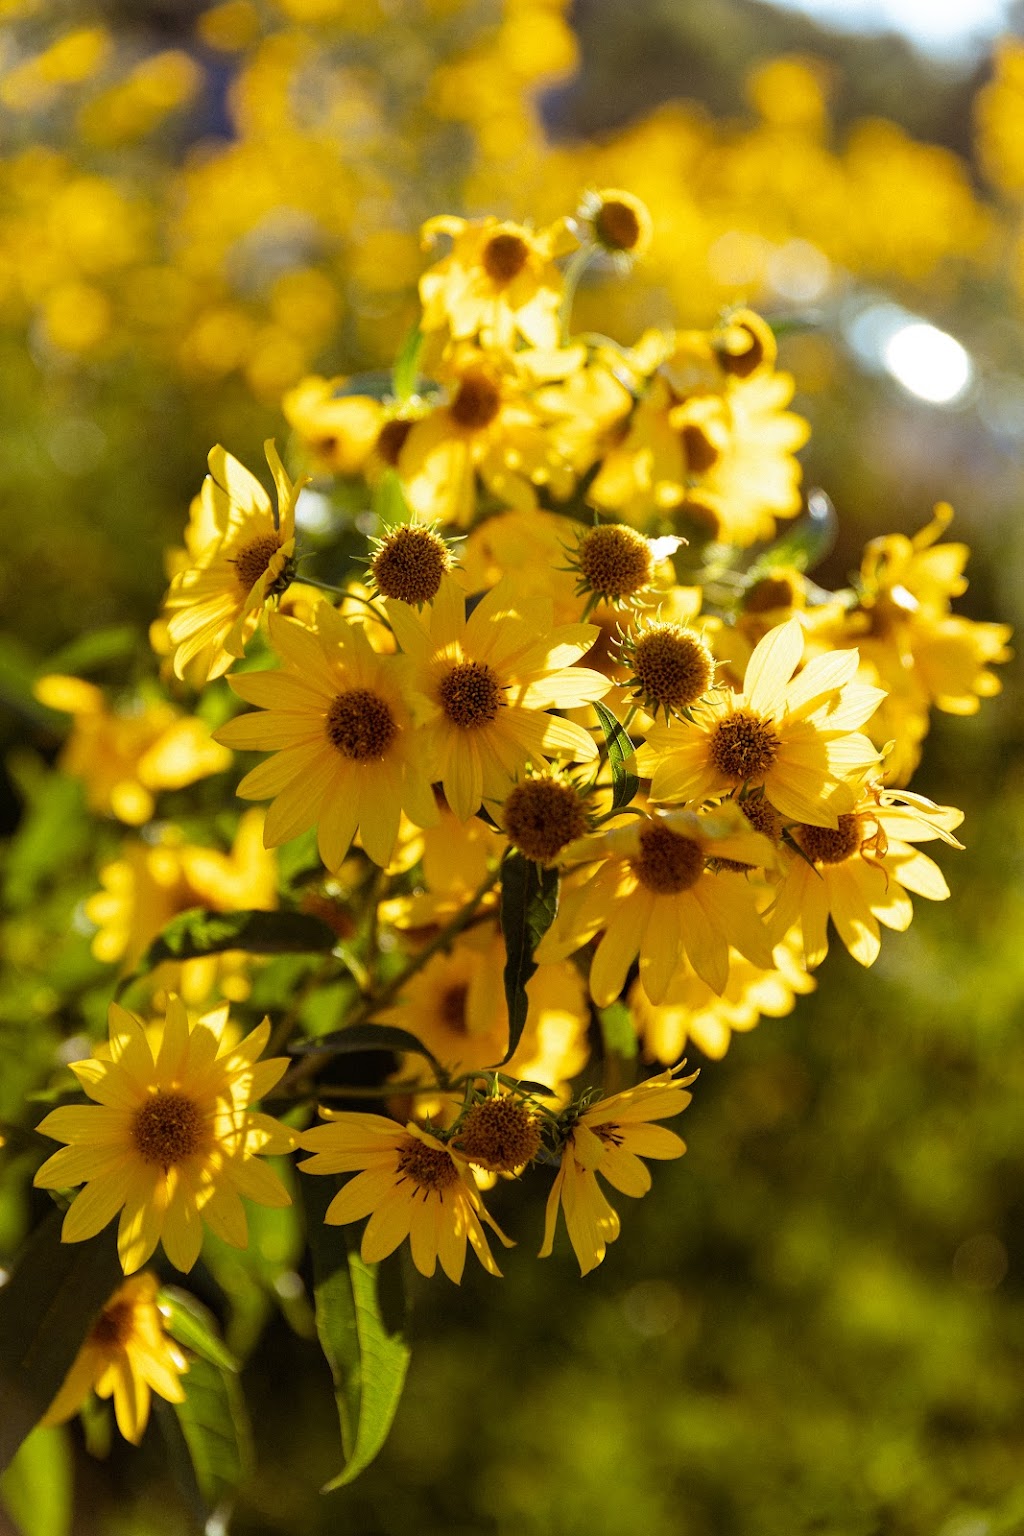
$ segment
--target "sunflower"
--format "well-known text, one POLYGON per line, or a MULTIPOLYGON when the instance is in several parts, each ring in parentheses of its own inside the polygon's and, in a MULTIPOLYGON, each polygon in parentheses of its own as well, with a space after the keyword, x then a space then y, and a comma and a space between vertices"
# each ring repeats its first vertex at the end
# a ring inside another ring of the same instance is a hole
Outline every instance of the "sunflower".
POLYGON ((538 231, 492 217, 474 221, 443 215, 431 218, 421 227, 424 246, 431 246, 439 235, 451 236, 453 243, 449 254, 423 274, 418 285, 423 308, 421 327, 425 333, 446 332, 454 341, 479 338, 483 345, 512 351, 518 335, 533 347, 552 349, 558 347, 562 278, 553 260, 575 244, 564 223, 538 231))
POLYGON ((258 480, 219 445, 209 452, 210 469, 193 512, 193 537, 187 539, 191 560, 176 572, 165 599, 164 615, 175 675, 199 683, 221 676, 243 652, 266 603, 282 593, 291 579, 295 542, 295 505, 305 480, 290 482, 271 439, 263 447, 277 487, 278 515, 275 520, 268 495, 258 480))
POLYGON ((149 1419, 151 1392, 172 1403, 184 1402, 185 1394, 180 1378, 189 1366, 179 1347, 165 1332, 158 1302, 158 1288, 155 1276, 148 1271, 128 1278, 115 1292, 96 1319, 62 1385, 40 1424, 47 1426, 62 1424, 79 1411, 91 1391, 104 1400, 112 1397, 118 1429, 127 1440, 138 1445, 149 1419))
POLYGON ((641 1158, 672 1159, 684 1154, 686 1144, 672 1130, 649 1123, 682 1113, 693 1097, 686 1090, 698 1074, 679 1077, 686 1064, 682 1064, 624 1092, 599 1101, 582 1111, 567 1112, 568 1130, 559 1168, 547 1202, 544 1237, 539 1257, 551 1255, 560 1202, 570 1239, 584 1276, 604 1260, 607 1244, 619 1238, 620 1221, 597 1181, 598 1173, 623 1194, 636 1198, 648 1192, 652 1179, 641 1158))
POLYGON ((878 762, 876 750, 856 729, 868 719, 884 696, 880 690, 853 681, 860 661, 856 650, 832 651, 813 657, 794 680, 793 676, 803 657, 804 642, 801 624, 794 618, 768 632, 751 653, 740 694, 723 690, 695 704, 687 721, 654 726, 637 754, 638 772, 651 778, 651 799, 671 803, 695 801, 732 793, 744 786, 763 786, 765 795, 783 818, 835 828, 838 816, 852 809, 858 783, 878 762))
POLYGON ((697 814, 689 811, 650 814, 580 842, 568 854, 586 861, 601 860, 598 869, 564 891, 558 914, 534 954, 542 965, 564 958, 604 930, 593 959, 590 976, 591 997, 602 1008, 620 997, 632 961, 640 954, 640 981, 652 1002, 662 1001, 684 953, 699 976, 718 994, 728 982, 730 945, 759 967, 771 967, 771 945, 755 904, 755 893, 743 872, 710 869, 708 860, 728 860, 748 866, 773 866, 776 858, 771 842, 751 826, 736 803, 728 802, 713 812, 697 814))
POLYGON ((432 767, 426 736, 416 729, 415 718, 431 708, 410 684, 410 662, 374 652, 361 625, 348 622, 325 603, 317 610, 315 632, 277 614, 269 617, 270 640, 284 662, 279 670, 233 675, 228 681, 240 698, 263 707, 260 713, 239 716, 216 732, 216 739, 236 748, 274 751, 274 755, 244 777, 237 789, 242 798, 275 797, 267 813, 264 837, 267 846, 277 846, 316 825, 320 855, 329 870, 338 870, 357 832, 369 857, 382 866, 389 862, 397 840, 402 809, 419 825, 430 825, 438 815, 431 789, 432 767))
POLYGON ((506 1246, 512 1245, 484 1208, 466 1160, 413 1122, 405 1126, 376 1114, 336 1112, 320 1109, 327 1122, 304 1133, 302 1146, 315 1154, 299 1166, 309 1174, 357 1173, 329 1204, 324 1221, 336 1226, 370 1216, 361 1242, 361 1256, 368 1264, 385 1258, 408 1237, 415 1267, 426 1277, 433 1276, 438 1260, 451 1281, 460 1283, 465 1263, 467 1239, 486 1271, 500 1276, 482 1227, 485 1222, 506 1246))
POLYGON ((289 1151, 297 1142, 292 1131, 248 1106, 274 1088, 288 1066, 284 1058, 257 1061, 271 1034, 268 1019, 236 1045, 224 1041, 227 1007, 192 1023, 180 998, 169 999, 159 1045, 155 1051, 141 1021, 114 1002, 109 1006, 110 1056, 69 1063, 94 1105, 58 1107, 43 1119, 38 1131, 67 1144, 41 1165, 34 1184, 50 1189, 84 1184, 65 1217, 61 1240, 74 1243, 95 1236, 119 1211, 118 1250, 125 1274, 141 1269, 161 1240, 170 1261, 183 1272, 192 1269, 201 1249, 204 1221, 223 1240, 241 1249, 247 1245, 247 1222, 240 1194, 272 1207, 290 1204, 290 1197, 275 1173, 258 1160, 259 1156, 289 1151))
POLYGON ((424 748, 442 782, 449 806, 461 820, 474 815, 484 800, 503 800, 511 782, 531 762, 539 768, 552 757, 589 762, 598 756, 595 741, 583 727, 546 712, 553 708, 572 708, 602 697, 610 683, 598 673, 573 665, 588 649, 598 633, 593 626, 580 624, 552 628, 550 604, 539 598, 519 601, 504 582, 485 595, 466 619, 465 601, 453 577, 445 577, 436 600, 419 616, 404 605, 388 601, 387 612, 400 644, 414 665, 414 686, 435 705, 435 714, 424 730, 424 748))
POLYGON ((802 933, 804 958, 809 969, 818 966, 828 950, 827 928, 830 916, 848 952, 863 966, 871 966, 881 950, 879 924, 903 932, 912 921, 913 909, 908 891, 932 900, 945 900, 950 893, 943 875, 934 861, 912 844, 937 838, 958 849, 963 847, 951 833, 963 821, 963 813, 952 807, 939 806, 922 796, 875 786, 869 787, 850 812, 839 817, 836 829, 810 825, 791 826, 789 834, 799 851, 790 855, 770 916, 772 931, 782 937, 795 927, 802 933))

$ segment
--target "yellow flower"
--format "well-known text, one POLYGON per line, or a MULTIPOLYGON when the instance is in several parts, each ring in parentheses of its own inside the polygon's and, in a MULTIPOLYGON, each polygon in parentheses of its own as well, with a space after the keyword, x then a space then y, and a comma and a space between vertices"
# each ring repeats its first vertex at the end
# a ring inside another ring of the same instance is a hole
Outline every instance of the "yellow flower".
POLYGON ((37 698, 50 708, 70 713, 74 722, 57 764, 65 772, 84 781, 88 807, 99 814, 110 814, 129 825, 140 826, 151 818, 155 808, 155 794, 161 790, 181 788, 230 767, 231 753, 213 742, 205 722, 185 715, 168 702, 149 702, 128 710, 109 710, 101 689, 76 677, 53 674, 39 678, 33 688, 37 698))
POLYGON ((872 540, 866 548, 860 574, 860 605, 846 620, 846 635, 857 643, 865 672, 873 674, 890 695, 871 728, 871 736, 881 744, 895 737, 896 749, 886 761, 886 781, 905 784, 919 762, 921 741, 927 731, 930 705, 951 714, 970 715, 978 711, 980 700, 998 694, 1002 683, 988 665, 1009 660, 1009 625, 979 622, 949 612, 951 599, 964 593, 968 583, 962 573, 970 551, 965 544, 936 542, 953 515, 948 505, 938 504, 933 521, 911 538, 896 534, 872 540))
POLYGON ((827 928, 830 916, 848 952, 862 965, 871 966, 881 950, 879 924, 903 932, 914 917, 909 891, 932 900, 948 899, 949 889, 937 864, 912 844, 938 838, 957 849, 963 847, 951 834, 964 818, 957 808, 938 806, 923 796, 875 787, 868 789, 851 812, 839 817, 836 829, 796 825, 789 832, 801 852, 790 857, 769 918, 774 934, 785 935, 795 926, 802 935, 805 963, 812 969, 824 959, 828 948, 827 928))
POLYGON ((686 1109, 693 1096, 686 1090, 698 1074, 680 1078, 684 1063, 631 1089, 593 1104, 573 1118, 558 1171, 547 1202, 544 1237, 539 1257, 551 1255, 559 1205, 564 1212, 567 1230, 583 1276, 598 1266, 605 1257, 607 1244, 619 1238, 620 1218, 607 1200, 597 1180, 598 1173, 620 1192, 635 1198, 648 1192, 652 1179, 641 1158, 672 1159, 684 1154, 686 1144, 673 1131, 649 1123, 675 1115, 686 1109))
POLYGON ((630 990, 628 1000, 634 1026, 643 1044, 645 1058, 670 1066, 682 1057, 690 1040, 710 1059, 719 1060, 726 1054, 732 1033, 753 1030, 762 1016, 781 1017, 793 1011, 796 996, 814 991, 815 982, 798 961, 795 942, 790 936, 773 950, 774 969, 766 970, 753 965, 737 952, 731 953, 729 979, 720 997, 685 963, 673 977, 662 1004, 652 1004, 638 981, 630 990))
POLYGON ((270 1037, 269 1019, 237 1044, 224 1042, 227 1006, 193 1023, 179 998, 170 998, 159 1047, 154 1051, 141 1021, 114 1002, 109 1006, 110 1057, 69 1063, 94 1105, 59 1107, 44 1118, 37 1130, 67 1145, 44 1162, 33 1182, 48 1189, 84 1184, 63 1220, 62 1241, 77 1242, 93 1237, 119 1213, 118 1252, 126 1275, 142 1268, 160 1241, 172 1265, 190 1271, 201 1250, 204 1222, 223 1240, 240 1249, 248 1245, 247 1224, 241 1194, 269 1206, 286 1206, 291 1200, 276 1174, 258 1160, 262 1155, 286 1152, 296 1144, 293 1133, 268 1116, 249 1109, 250 1103, 270 1092, 288 1067, 284 1057, 258 1061, 270 1037))
POLYGON ((428 741, 415 725, 415 715, 429 707, 411 685, 410 665, 405 659, 374 652, 361 625, 348 622, 325 603, 316 612, 314 632, 278 615, 269 616, 270 639, 285 663, 279 670, 236 674, 228 680, 237 695, 263 708, 261 713, 240 716, 217 731, 216 738, 235 748, 275 751, 273 756, 246 775, 237 789, 242 798, 275 797, 267 813, 264 836, 267 846, 277 846, 316 824, 319 850, 327 869, 338 870, 358 830, 368 856, 382 866, 391 861, 403 809, 418 825, 430 825, 438 814, 431 789, 432 767, 428 741))
MULTIPOLYGON (((276 859, 263 845, 263 812, 251 809, 241 816, 230 853, 184 842, 174 829, 166 828, 157 842, 128 841, 123 845, 120 857, 100 869, 101 890, 87 899, 84 914, 98 926, 91 950, 104 963, 122 962, 128 971, 134 967, 153 938, 178 914, 198 906, 218 911, 246 908, 273 910, 277 905, 276 859)), ((154 986, 179 992, 188 1003, 203 1003, 217 984, 224 995, 238 1002, 248 996, 250 957, 238 950, 177 962, 164 962, 151 977, 154 986)))
POLYGON ((553 708, 572 708, 603 696, 610 683, 596 672, 572 665, 587 651, 597 634, 593 626, 577 624, 552 628, 550 604, 538 599, 520 601, 504 582, 483 597, 467 620, 464 600, 453 577, 445 577, 436 600, 419 616, 403 605, 389 601, 386 609, 401 647, 414 663, 416 688, 436 706, 435 716, 425 727, 424 750, 433 763, 451 809, 462 820, 474 815, 484 799, 503 800, 510 783, 531 762, 539 768, 551 757, 590 762, 598 755, 593 738, 580 726, 547 712, 553 708))
POLYGON ((401 444, 396 463, 408 504, 418 519, 470 526, 477 508, 477 477, 500 504, 525 512, 537 506, 537 486, 547 486, 555 499, 564 500, 573 490, 576 477, 539 419, 530 398, 511 373, 488 356, 471 349, 460 351, 444 369, 449 398, 413 424, 401 444))
POLYGON ((620 997, 632 961, 640 954, 640 981, 652 1002, 661 1002, 684 954, 712 990, 720 994, 728 982, 730 945, 759 967, 771 966, 771 946, 754 902, 754 893, 744 873, 709 869, 708 860, 728 860, 748 866, 773 866, 776 857, 771 842, 751 826, 736 803, 728 802, 713 812, 697 814, 687 811, 652 814, 582 841, 568 852, 581 860, 602 860, 597 870, 565 888, 556 918, 534 955, 540 964, 563 958, 605 930, 591 963, 590 994, 600 1008, 620 997))
POLYGON ((723 691, 694 705, 688 721, 654 726, 636 757, 640 774, 651 777, 651 799, 666 802, 698 801, 732 793, 743 786, 761 786, 773 806, 785 818, 830 827, 836 826, 838 815, 851 809, 856 795, 856 781, 877 765, 877 752, 857 728, 869 718, 883 696, 880 690, 853 681, 858 665, 857 651, 832 651, 813 658, 794 679, 805 649, 802 627, 795 617, 770 631, 751 652, 740 694, 723 691))
POLYGON ((409 1237, 413 1261, 420 1274, 433 1276, 438 1260, 447 1276, 458 1285, 464 1271, 467 1239, 486 1271, 500 1276, 482 1227, 485 1222, 506 1246, 512 1246, 484 1208, 465 1159, 452 1152, 446 1145, 411 1122, 407 1127, 375 1114, 321 1112, 329 1121, 306 1132, 301 1145, 315 1154, 299 1167, 312 1174, 358 1173, 330 1202, 324 1221, 339 1226, 370 1215, 361 1243, 361 1255, 368 1264, 383 1259, 409 1237))
MULTIPOLYGON (((375 1016, 381 1022, 403 1028, 417 1037, 453 1076, 498 1066, 508 1047, 508 1015, 502 979, 506 956, 504 941, 494 926, 488 924, 460 937, 449 952, 436 954, 404 987, 401 1001, 375 1016)), ((513 1076, 546 1085, 557 1097, 565 1094, 569 1080, 585 1065, 589 1012, 579 971, 567 962, 539 966, 527 984, 528 1012, 522 1037, 511 1060, 502 1070, 513 1076)), ((426 1068, 422 1058, 407 1058, 398 1075, 403 1079, 426 1068)))
POLYGON ((397 466, 399 454, 414 421, 425 412, 421 402, 396 403, 382 401, 370 396, 343 393, 347 381, 313 376, 304 379, 283 397, 282 411, 318 470, 342 476, 363 475, 374 484, 385 470, 397 466))
POLYGON ((270 439, 264 447, 278 492, 278 515, 275 521, 269 497, 259 481, 223 448, 215 447, 209 454, 210 475, 205 479, 192 519, 208 537, 203 543, 195 534, 187 542, 192 561, 173 576, 163 607, 176 676, 200 682, 221 676, 242 655, 266 602, 280 595, 291 580, 291 564, 295 548, 295 505, 304 481, 291 482, 270 439))
POLYGON ((478 338, 483 345, 511 351, 518 335, 535 348, 555 348, 558 344, 562 279, 553 259, 574 244, 562 224, 535 233, 520 225, 491 218, 471 222, 452 216, 439 216, 426 221, 422 231, 425 245, 431 245, 439 234, 453 237, 451 252, 421 276, 419 288, 423 309, 421 325, 424 332, 447 331, 454 341, 478 338))
POLYGON ((583 226, 582 232, 607 253, 619 257, 638 257, 644 254, 650 246, 653 230, 651 215, 646 205, 631 193, 617 189, 605 189, 585 194, 580 203, 578 218, 583 226))
POLYGON ((41 1422, 44 1426, 64 1423, 80 1409, 91 1391, 103 1399, 113 1398, 115 1417, 120 1433, 134 1445, 140 1441, 148 1421, 152 1391, 165 1400, 176 1403, 184 1401, 185 1395, 180 1378, 189 1366, 179 1346, 165 1333, 158 1301, 158 1288, 155 1276, 148 1271, 128 1278, 114 1293, 93 1324, 65 1380, 41 1422))
MULTIPOLYGON (((380 903, 380 919, 402 929, 424 929, 443 924, 456 914, 482 885, 489 872, 495 870, 507 846, 507 839, 477 816, 461 822, 445 803, 439 806, 437 824, 421 832, 406 824, 405 835, 388 873, 404 872, 422 860, 422 886, 410 894, 393 897, 380 903)), ((478 909, 482 914, 498 903, 494 888, 483 896, 478 909)))

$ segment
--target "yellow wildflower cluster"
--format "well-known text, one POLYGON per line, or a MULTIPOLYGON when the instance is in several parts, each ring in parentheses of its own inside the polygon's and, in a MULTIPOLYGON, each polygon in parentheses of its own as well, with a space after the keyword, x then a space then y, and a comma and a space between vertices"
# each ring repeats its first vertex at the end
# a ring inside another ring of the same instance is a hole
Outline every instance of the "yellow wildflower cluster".
MULTIPOLYGON (((621 1225, 603 1187, 638 1198, 652 1182, 644 1160, 679 1158, 684 1143, 660 1123, 691 1103, 683 1047, 721 1057, 733 1032, 790 1011, 827 953, 829 926, 862 965, 878 957, 881 927, 904 931, 916 896, 945 899, 946 880, 918 843, 955 840, 962 814, 905 789, 932 706, 966 714, 999 685, 988 665, 1006 658, 1007 631, 950 612, 963 586, 964 546, 936 542, 949 513, 913 540, 896 533, 873 541, 849 593, 825 593, 791 564, 793 542, 748 553, 801 511, 797 450, 806 436, 765 320, 748 309, 728 311, 707 331, 647 331, 631 346, 573 329, 574 289, 588 265, 614 255, 624 272, 649 248, 654 221, 635 194, 610 187, 544 229, 491 218, 428 220, 420 316, 385 389, 371 379, 305 379, 283 402, 294 431, 289 468, 265 445, 277 499, 222 446, 213 449, 152 635, 169 688, 203 693, 196 719, 154 708, 131 723, 69 679, 45 678, 39 697, 76 717, 65 759, 99 809, 148 826, 102 874, 104 890, 85 903, 98 959, 150 971, 151 1020, 111 1005, 109 1042, 71 1067, 93 1103, 54 1108, 39 1129, 65 1144, 36 1175, 47 1187, 83 1186, 64 1218, 65 1241, 87 1240, 118 1215, 118 1248, 127 1275, 146 1264, 159 1241, 178 1269, 193 1267, 207 1226, 232 1245, 247 1241, 243 1197, 274 1206, 290 1197, 260 1156, 301 1149, 306 1174, 353 1175, 326 1204, 329 1225, 366 1219, 361 1256, 374 1264, 408 1239, 417 1269, 461 1280, 468 1243, 487 1272, 498 1274, 487 1231, 508 1245, 483 1192, 534 1167, 553 1170, 540 1254, 552 1253, 559 1209, 583 1274, 602 1262, 621 1225), (327 937, 323 983, 350 979, 337 1029, 302 1039, 302 997, 272 1032, 300 1058, 260 1060, 272 1036, 269 1019, 241 1038, 220 998, 246 1002, 252 944, 146 950, 198 906, 206 917, 312 921, 327 937), (152 818, 155 794, 221 769, 220 753, 261 754, 238 767, 237 795, 269 806, 242 814, 231 855, 195 844, 152 818), (634 1039, 664 1071, 608 1097, 581 1083, 595 1022, 610 1040, 634 1039), (373 1085, 377 1109, 331 1109, 340 1058, 352 1047, 394 1054, 373 1085), (280 892, 270 851, 299 839, 307 866, 280 892), (332 535, 304 548, 303 495, 330 509, 332 535), (294 1129, 252 1107, 269 1094, 293 1112, 294 1129), (228 719, 204 739, 211 698, 228 719)), ((178 1379, 142 1324, 101 1322, 52 1412, 69 1413, 89 1384, 117 1393, 127 1370, 173 1399, 178 1379)))

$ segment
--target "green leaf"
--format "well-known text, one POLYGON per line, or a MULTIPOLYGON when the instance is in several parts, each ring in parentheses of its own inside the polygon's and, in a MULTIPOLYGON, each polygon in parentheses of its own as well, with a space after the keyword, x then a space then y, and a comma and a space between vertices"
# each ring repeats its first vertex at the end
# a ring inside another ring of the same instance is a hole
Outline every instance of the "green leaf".
POLYGON ((368 1264, 359 1256, 357 1240, 349 1227, 326 1226, 323 1218, 340 1182, 326 1176, 308 1176, 301 1183, 313 1269, 316 1327, 334 1381, 345 1463, 343 1470, 324 1487, 324 1493, 353 1481, 375 1458, 385 1441, 400 1401, 411 1351, 405 1337, 405 1304, 399 1263, 395 1255, 379 1264, 368 1264))
POLYGON ((605 1051, 629 1059, 636 1057, 638 1048, 637 1034, 628 1005, 620 1000, 597 1012, 605 1051))
POLYGON ((66 727, 68 717, 47 707, 34 697, 33 686, 39 671, 37 658, 15 637, 7 634, 0 634, 0 704, 17 712, 34 724, 61 734, 66 727))
POLYGON ((0 1477, 0 1500, 15 1522, 20 1536, 69 1536, 72 1522, 73 1482, 72 1458, 67 1431, 63 1428, 39 1427, 28 1436, 9 1467, 0 1477))
POLYGON ((598 701, 593 706, 599 718, 605 737, 612 776, 613 790, 612 809, 620 809, 632 801, 639 787, 639 777, 625 765, 634 757, 635 747, 624 728, 611 711, 598 701))
POLYGON ((31 1237, 6 1285, 0 1288, 0 1470, 7 1466, 28 1434, 46 1411, 65 1378, 90 1327, 122 1279, 113 1226, 85 1243, 63 1244, 60 1239, 62 1212, 53 1211, 31 1237))
POLYGON ((42 667, 45 673, 79 674, 134 656, 138 649, 140 639, 138 629, 131 625, 119 625, 92 631, 79 636, 48 657, 42 667))
POLYGON ((392 381, 395 398, 401 402, 410 398, 416 391, 419 376, 418 366, 424 338, 418 323, 412 326, 406 336, 393 368, 392 381))
POLYGON ((386 530, 411 521, 412 515, 402 485, 401 479, 394 469, 387 469, 373 491, 372 509, 386 530))
POLYGON ((25 798, 27 809, 17 833, 9 845, 4 862, 4 894, 11 907, 18 911, 33 902, 41 886, 57 873, 66 873, 88 845, 88 829, 82 785, 74 779, 48 769, 30 754, 11 754, 9 766, 18 788, 25 798))
POLYGON ((194 1505, 196 1491, 207 1512, 222 1512, 232 1501, 237 1490, 253 1470, 252 1434, 244 1398, 236 1375, 201 1357, 194 1357, 181 1381, 186 1393, 183 1403, 175 1404, 173 1418, 162 1409, 162 1424, 180 1484, 194 1505), (184 1467, 170 1427, 176 1424, 187 1451, 189 1467, 184 1467), (189 1487, 189 1469, 194 1479, 194 1490, 189 1487))
POLYGON ((306 1054, 316 1051, 324 1051, 336 1054, 348 1054, 372 1050, 384 1050, 398 1053, 413 1052, 426 1058, 440 1075, 442 1069, 435 1056, 416 1036, 402 1028, 386 1025, 367 1023, 342 1029, 311 1039, 292 1044, 289 1049, 292 1054, 306 1054))
POLYGON ((231 1372, 238 1372, 238 1363, 219 1336, 213 1315, 192 1295, 176 1287, 168 1286, 161 1289, 159 1299, 160 1307, 167 1312, 166 1323, 167 1330, 175 1340, 210 1364, 231 1372))
POLYGON ((745 574, 747 589, 779 567, 792 567, 802 572, 812 569, 828 556, 835 544, 838 534, 838 521, 834 507, 828 495, 822 489, 811 489, 807 495, 807 509, 787 530, 783 536, 761 553, 745 574))
POLYGON ((509 1020, 509 1045, 504 1061, 510 1060, 519 1044, 528 1012, 527 984, 535 971, 534 951, 553 921, 557 910, 559 883, 558 871, 538 865, 515 851, 505 855, 501 872, 501 926, 506 946, 506 961, 503 977, 509 1020))
POLYGON ((119 983, 116 996, 120 997, 131 983, 167 960, 179 961, 231 950, 260 954, 310 953, 329 951, 336 941, 336 934, 326 923, 312 915, 288 911, 245 910, 226 913, 195 908, 180 914, 170 922, 150 945, 133 973, 119 983))

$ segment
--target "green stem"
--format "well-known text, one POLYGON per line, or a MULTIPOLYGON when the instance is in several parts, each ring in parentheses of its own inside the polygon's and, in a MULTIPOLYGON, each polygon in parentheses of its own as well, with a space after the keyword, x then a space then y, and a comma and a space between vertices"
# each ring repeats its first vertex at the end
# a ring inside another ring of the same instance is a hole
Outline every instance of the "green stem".
POLYGON ((586 269, 596 252, 596 247, 585 243, 574 253, 565 270, 563 282, 563 294, 559 314, 563 344, 569 343, 571 314, 578 285, 586 269))

